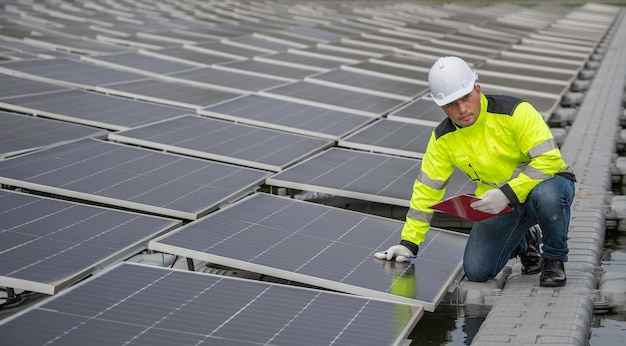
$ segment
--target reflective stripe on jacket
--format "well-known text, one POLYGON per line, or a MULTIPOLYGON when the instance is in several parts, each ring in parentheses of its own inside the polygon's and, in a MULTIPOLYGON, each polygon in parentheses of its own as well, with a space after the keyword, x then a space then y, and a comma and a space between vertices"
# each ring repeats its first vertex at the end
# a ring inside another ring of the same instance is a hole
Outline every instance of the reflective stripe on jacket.
POLYGON ((479 197, 491 188, 500 188, 514 206, 523 203, 532 189, 542 181, 553 177, 556 173, 565 172, 568 168, 563 159, 551 132, 541 114, 529 103, 515 97, 498 95, 488 96, 481 94, 480 113, 476 122, 471 126, 464 128, 458 127, 449 119, 443 120, 432 133, 421 166, 419 174, 414 183, 412 196, 401 238, 416 244, 423 242, 425 234, 430 227, 433 211, 428 207, 443 199, 448 181, 456 166, 477 184, 475 194, 479 197))

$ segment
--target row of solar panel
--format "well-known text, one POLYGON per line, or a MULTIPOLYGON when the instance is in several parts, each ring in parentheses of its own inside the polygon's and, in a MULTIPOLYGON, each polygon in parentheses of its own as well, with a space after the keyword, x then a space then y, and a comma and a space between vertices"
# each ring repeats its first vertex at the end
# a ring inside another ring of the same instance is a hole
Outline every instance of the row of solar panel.
MULTIPOLYGON (((299 326, 329 321, 343 331, 334 334, 320 326, 337 343, 382 344, 399 343, 421 315, 422 307, 432 312, 451 283, 458 278, 465 235, 432 228, 414 264, 396 267, 372 258, 371 253, 397 242, 402 222, 270 195, 256 192, 262 184, 313 191, 406 207, 429 132, 445 115, 428 100, 425 75, 437 55, 455 54, 475 64, 485 91, 513 93, 531 100, 548 119, 581 71, 615 16, 610 6, 512 8, 506 5, 481 8, 480 13, 463 6, 380 5, 374 9, 335 5, 219 3, 96 1, 59 7, 55 1, 42 6, 17 2, 2 16, 1 46, 13 50, 38 48, 0 64, 0 103, 6 110, 44 116, 54 121, 0 112, 3 130, 0 183, 73 202, 4 190, 0 261, 3 286, 53 294, 94 272, 94 266, 106 266, 145 248, 238 268, 365 297, 344 296, 321 291, 290 290, 278 286, 127 265, 118 267, 23 316, 40 321, 40 334, 28 332, 20 317, 1 325, 0 342, 31 340, 92 341, 94 333, 122 327, 130 340, 186 339, 194 332, 193 342, 223 338, 233 342, 332 343, 303 332, 299 326), (99 296, 120 284, 126 293, 88 311, 72 295, 99 296), (212 312, 218 326, 182 331, 179 317, 189 326, 197 309, 212 312), (260 322, 265 310, 289 319, 272 323, 268 329, 243 335, 240 331, 260 322), (327 298, 342 306, 356 304, 357 312, 345 312, 349 321, 327 316, 327 298), (288 294, 291 305, 278 307, 266 293, 288 294), (202 306, 206 298, 232 299, 245 295, 218 308, 202 306), (158 297, 150 292, 171 289, 171 281, 186 283, 177 292, 158 297), (158 309, 139 315, 139 304, 146 299, 158 309), (131 211, 82 205, 79 200, 131 211), (88 55, 62 54, 59 49, 88 55), (580 16, 589 24, 580 30, 580 16), (509 21, 490 20, 499 14, 509 21), (180 300, 163 309, 171 298, 180 300), (509 24, 524 17, 524 24, 509 24), (119 319, 121 312, 133 320, 119 319)), ((448 195, 470 190, 467 179, 459 174, 450 182, 448 195)))

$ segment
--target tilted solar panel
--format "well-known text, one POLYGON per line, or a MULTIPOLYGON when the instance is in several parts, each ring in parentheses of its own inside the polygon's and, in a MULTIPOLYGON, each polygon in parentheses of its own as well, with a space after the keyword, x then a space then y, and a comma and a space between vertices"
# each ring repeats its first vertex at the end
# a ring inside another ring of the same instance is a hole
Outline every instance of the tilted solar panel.
MULTIPOLYGON (((311 191, 351 198, 408 207, 412 192, 412 188, 419 171, 421 160, 360 151, 334 147, 276 174, 266 179, 266 184, 276 186, 307 191, 311 191)), ((473 193, 476 185, 469 180, 467 176, 456 169, 447 185, 446 198, 462 193, 473 193)))
POLYGON ((399 242, 403 222, 399 221, 274 195, 257 193, 148 243, 151 249, 197 259, 316 286, 388 301, 424 306, 427 311, 433 311, 449 286, 460 275, 463 250, 467 236, 463 234, 432 228, 428 232, 416 259, 411 263, 399 263, 375 259, 373 254, 399 242))
POLYGON ((96 268, 120 261, 146 248, 148 240, 178 227, 181 221, 86 205, 14 192, 0 190, 0 263, 0 286, 48 294, 55 294, 61 289, 91 274, 96 268))
POLYGON ((47 119, 43 118, 28 116, 0 111, 0 122, 2 125, 0 128, 0 159, 37 149, 89 137, 105 137, 108 132, 100 129, 47 119))
POLYGON ((404 103, 404 101, 370 94, 310 83, 305 81, 299 81, 260 92, 261 95, 277 98, 285 100, 345 111, 373 117, 380 117, 388 112, 404 103))
POLYGON ((42 115, 54 119, 113 130, 124 130, 137 126, 175 117, 187 113, 186 109, 136 100, 83 90, 66 89, 66 90, 37 95, 32 95, 0 99, 0 106, 8 109, 36 115, 42 115))
POLYGON ((56 343, 72 345, 86 344, 95 345, 149 344, 154 345, 319 345, 404 345, 408 334, 422 314, 422 307, 396 304, 336 293, 207 274, 199 274, 169 269, 131 264, 122 264, 27 310, 22 314, 3 320, 0 325, 0 343, 4 345, 16 345, 56 343))
POLYGON ((352 113, 324 108, 252 94, 239 97, 198 110, 198 114, 234 121, 323 138, 336 139, 372 121, 372 118, 352 113))
POLYGON ((417 158, 422 158, 424 154, 432 132, 435 127, 433 126, 414 124, 385 119, 379 119, 371 124, 341 139, 338 143, 339 146, 344 147, 401 156, 417 158))
POLYGON ((206 160, 197 159, 108 142, 90 139, 85 139, 36 152, 0 161, 0 183, 20 187, 126 208, 186 219, 193 219, 216 208, 221 204, 231 199, 236 199, 256 189, 269 174, 264 171, 206 160))
POLYGON ((274 171, 279 171, 294 163, 335 144, 331 141, 236 123, 192 115, 186 115, 169 120, 125 131, 110 134, 109 139, 182 154, 274 171))

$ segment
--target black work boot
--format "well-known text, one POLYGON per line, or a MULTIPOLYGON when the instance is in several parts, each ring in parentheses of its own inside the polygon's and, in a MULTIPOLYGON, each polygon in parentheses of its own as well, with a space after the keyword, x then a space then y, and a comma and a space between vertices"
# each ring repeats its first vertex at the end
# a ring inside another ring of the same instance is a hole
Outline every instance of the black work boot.
POLYGON ((539 273, 541 270, 541 255, 540 251, 541 237, 540 230, 537 226, 533 226, 525 233, 525 237, 527 245, 527 248, 525 252, 519 255, 522 265, 522 274, 527 275, 539 273))
POLYGON ((558 287, 566 285, 566 277, 563 260, 548 258, 543 261, 541 268, 540 286, 545 287, 558 287))

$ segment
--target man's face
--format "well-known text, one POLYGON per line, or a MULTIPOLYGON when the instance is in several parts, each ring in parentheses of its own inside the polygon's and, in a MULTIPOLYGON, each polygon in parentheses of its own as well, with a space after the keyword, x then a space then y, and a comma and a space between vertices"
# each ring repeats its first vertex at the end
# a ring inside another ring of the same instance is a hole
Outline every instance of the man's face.
POLYGON ((462 127, 469 127, 475 123, 480 113, 480 86, 477 84, 471 92, 458 99, 443 106, 442 108, 446 114, 453 122, 462 127))

